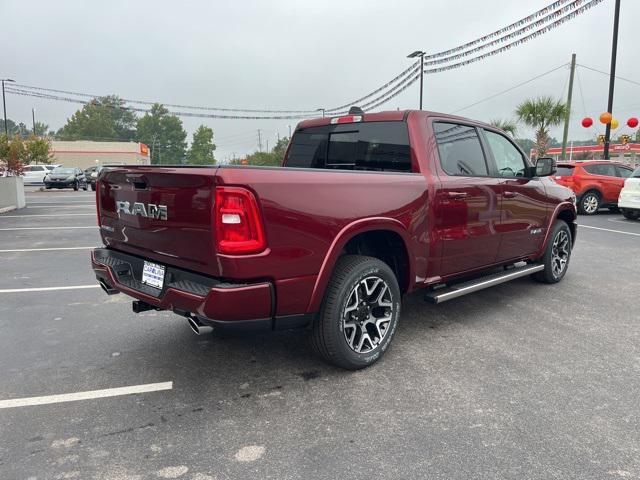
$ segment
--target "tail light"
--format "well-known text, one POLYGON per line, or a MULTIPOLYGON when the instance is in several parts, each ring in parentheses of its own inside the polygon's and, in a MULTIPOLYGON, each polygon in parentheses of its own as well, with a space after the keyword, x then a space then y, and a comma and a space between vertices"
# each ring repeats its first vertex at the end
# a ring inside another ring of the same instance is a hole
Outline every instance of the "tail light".
POLYGON ((262 220, 256 199, 252 192, 246 189, 238 187, 217 187, 214 209, 217 246, 218 252, 226 254, 250 254, 262 252, 266 247, 266 240, 262 220))
POLYGON ((96 207, 98 226, 99 230, 101 227, 101 222, 100 201, 100 192, 99 183, 96 179, 96 186, 95 195, 96 207))

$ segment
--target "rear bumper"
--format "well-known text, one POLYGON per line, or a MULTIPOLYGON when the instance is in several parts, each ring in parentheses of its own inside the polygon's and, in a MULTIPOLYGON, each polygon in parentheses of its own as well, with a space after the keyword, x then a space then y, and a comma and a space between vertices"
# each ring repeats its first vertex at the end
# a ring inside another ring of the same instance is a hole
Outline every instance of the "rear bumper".
POLYGON ((276 316, 274 287, 271 282, 264 282, 240 284, 228 282, 166 265, 164 287, 160 290, 141 282, 144 258, 105 248, 97 248, 92 251, 91 258, 92 266, 97 279, 108 293, 121 292, 146 303, 160 310, 171 310, 180 315, 197 317, 204 324, 254 330, 276 330, 306 326, 310 320, 310 315, 298 315, 276 316))
POLYGON ((640 193, 636 193, 626 192, 622 191, 620 195, 618 201, 618 207, 628 210, 640 210, 640 193))

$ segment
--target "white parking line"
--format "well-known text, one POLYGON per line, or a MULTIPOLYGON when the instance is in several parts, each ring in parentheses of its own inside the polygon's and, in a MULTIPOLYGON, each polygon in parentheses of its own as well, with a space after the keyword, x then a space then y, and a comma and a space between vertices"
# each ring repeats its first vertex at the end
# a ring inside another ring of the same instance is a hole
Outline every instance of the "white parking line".
POLYGON ((100 288, 100 285, 84 285, 72 286, 50 287, 31 288, 13 289, 0 289, 0 293, 15 293, 34 292, 55 291, 64 290, 87 289, 100 288))
POLYGON ((4 228, 0 228, 0 231, 6 231, 27 230, 56 230, 79 229, 95 229, 99 227, 95 226, 72 226, 68 227, 24 227, 4 228))
POLYGON ((57 217, 80 216, 95 216, 95 213, 73 213, 69 214, 44 214, 22 215, 0 215, 0 219, 5 218, 20 218, 43 217, 57 217))
POLYGON ((624 234, 634 236, 640 236, 640 233, 635 233, 623 231, 604 228, 599 227, 589 226, 581 224, 579 224, 579 228, 587 228, 615 233, 624 234))
POLYGON ((89 247, 60 247, 42 248, 20 249, 8 249, 0 250, 0 253, 30 252, 53 251, 76 250, 88 250, 96 248, 94 245, 89 247))
POLYGON ((97 390, 63 394, 33 397, 20 398, 5 400, 0 400, 0 409, 40 405, 59 403, 110 397, 169 390, 173 390, 173 382, 166 382, 138 385, 97 390))
POLYGON ((28 205, 24 208, 34 208, 38 209, 51 208, 69 208, 90 207, 94 207, 97 205, 93 204, 69 205, 67 204, 63 205, 48 204, 50 205, 28 205))

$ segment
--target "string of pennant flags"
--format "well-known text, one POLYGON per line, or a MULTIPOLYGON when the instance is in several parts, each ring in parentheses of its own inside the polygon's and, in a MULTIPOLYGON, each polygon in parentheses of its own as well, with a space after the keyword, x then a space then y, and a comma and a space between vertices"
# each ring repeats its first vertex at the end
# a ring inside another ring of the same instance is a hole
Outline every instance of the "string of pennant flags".
POLYGON ((467 43, 448 50, 443 51, 423 57, 426 61, 431 59, 449 55, 466 49, 485 42, 532 21, 546 14, 550 11, 557 8, 561 5, 568 3, 571 0, 559 0, 509 25, 477 39, 467 43))
MULTIPOLYGON (((453 49, 426 56, 423 59, 435 59, 425 62, 425 66, 438 66, 423 69, 423 74, 435 74, 461 68, 507 51, 545 34, 584 13, 605 0, 558 0, 526 17, 503 28, 453 49), (501 46, 482 54, 467 58, 481 51, 497 45, 501 46), (524 36, 533 29, 537 30, 524 36)), ((259 109, 227 108, 177 104, 162 104, 166 107, 173 109, 171 113, 183 117, 226 119, 249 119, 253 120, 266 119, 276 120, 291 119, 301 119, 317 116, 321 109, 305 110, 259 109), (184 110, 197 110, 190 112, 184 110)), ((333 116, 344 114, 346 109, 353 105, 360 105, 364 111, 371 111, 399 95, 420 78, 420 59, 383 85, 364 96, 339 106, 325 109, 323 113, 333 116)), ((15 83, 6 87, 6 93, 50 100, 86 104, 98 96, 86 93, 32 86, 15 83)), ((150 106, 158 102, 130 99, 122 99, 127 104, 150 106)), ((137 112, 149 112, 148 108, 117 105, 113 108, 125 108, 137 112)))
MULTIPOLYGON (((574 1, 534 22, 527 25, 506 35, 500 37, 485 44, 460 53, 435 60, 425 62, 424 66, 435 65, 461 59, 491 47, 508 41, 543 25, 549 21, 555 19, 587 2, 587 0, 574 0, 574 1)), ((591 5, 590 8, 596 5, 591 5)))

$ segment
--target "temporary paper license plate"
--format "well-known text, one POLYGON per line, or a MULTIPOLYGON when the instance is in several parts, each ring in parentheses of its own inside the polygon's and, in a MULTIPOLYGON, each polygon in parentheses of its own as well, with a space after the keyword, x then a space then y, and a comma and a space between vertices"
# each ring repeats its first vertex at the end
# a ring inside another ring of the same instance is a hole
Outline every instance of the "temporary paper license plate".
POLYGON ((165 272, 165 267, 161 265, 146 261, 144 261, 142 276, 142 282, 150 286, 160 289, 164 288, 163 287, 165 272))

